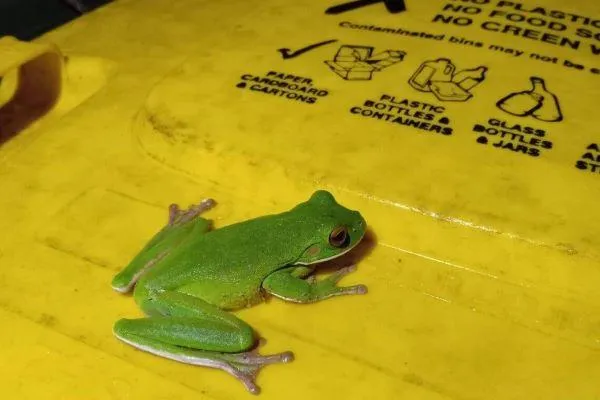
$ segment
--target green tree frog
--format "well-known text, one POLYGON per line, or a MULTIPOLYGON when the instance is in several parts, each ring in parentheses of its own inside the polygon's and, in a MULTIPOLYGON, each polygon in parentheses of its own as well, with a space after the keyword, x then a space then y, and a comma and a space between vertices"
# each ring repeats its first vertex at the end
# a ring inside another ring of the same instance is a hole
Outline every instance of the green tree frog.
POLYGON ((365 285, 336 286, 341 277, 354 270, 354 266, 346 267, 318 281, 311 275, 317 264, 343 255, 356 246, 365 234, 366 222, 359 212, 343 207, 328 191, 318 190, 306 201, 282 213, 264 216, 216 229, 211 229, 211 221, 198 216, 216 203, 208 198, 184 211, 174 204, 170 206, 168 222, 112 281, 112 288, 123 293, 133 290, 133 298, 147 317, 136 319, 122 319, 116 322, 113 330, 117 338, 141 350, 179 362, 221 369, 239 379, 252 394, 260 393, 254 378, 263 365, 293 361, 293 353, 287 352, 264 356, 258 354, 255 333, 249 325, 229 312, 260 303, 267 293, 290 302, 309 303, 340 295, 363 294, 367 292, 365 285))

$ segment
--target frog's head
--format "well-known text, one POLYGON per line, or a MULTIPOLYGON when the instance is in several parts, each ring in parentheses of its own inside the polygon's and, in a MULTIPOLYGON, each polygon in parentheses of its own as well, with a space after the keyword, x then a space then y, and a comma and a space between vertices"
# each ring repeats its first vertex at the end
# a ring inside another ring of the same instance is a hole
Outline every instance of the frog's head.
POLYGON ((330 192, 319 190, 312 195, 309 200, 296 207, 306 224, 302 223, 311 233, 305 232, 308 242, 304 243, 308 245, 298 259, 295 264, 308 265, 322 262, 336 258, 346 253, 356 246, 363 239, 366 229, 366 222, 359 212, 346 208, 338 203, 330 192))

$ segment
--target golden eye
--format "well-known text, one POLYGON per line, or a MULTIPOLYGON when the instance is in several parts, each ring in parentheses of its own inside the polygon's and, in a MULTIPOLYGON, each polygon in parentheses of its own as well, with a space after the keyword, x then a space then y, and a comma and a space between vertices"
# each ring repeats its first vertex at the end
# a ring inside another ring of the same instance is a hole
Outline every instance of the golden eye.
POLYGON ((332 246, 337 248, 341 248, 345 247, 349 245, 349 237, 347 227, 341 226, 336 228, 330 233, 329 238, 329 242, 332 246))

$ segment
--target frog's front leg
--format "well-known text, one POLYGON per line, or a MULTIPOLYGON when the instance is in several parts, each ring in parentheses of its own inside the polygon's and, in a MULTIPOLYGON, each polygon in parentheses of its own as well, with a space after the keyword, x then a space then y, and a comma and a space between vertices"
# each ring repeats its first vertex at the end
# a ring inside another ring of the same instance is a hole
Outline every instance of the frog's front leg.
POLYGON ((352 266, 346 267, 339 270, 322 280, 318 281, 312 276, 307 279, 302 279, 310 274, 313 268, 306 266, 301 266, 294 268, 288 268, 276 271, 267 277, 263 283, 263 288, 268 292, 275 296, 291 302, 306 303, 320 301, 335 296, 346 295, 363 294, 367 293, 367 287, 364 285, 357 285, 345 287, 337 286, 337 282, 344 276, 356 270, 356 266, 352 266))
POLYGON ((291 352, 262 356, 253 348, 256 344, 254 333, 251 327, 236 317, 196 297, 173 291, 164 291, 151 295, 150 299, 143 301, 142 307, 150 316, 149 318, 133 319, 121 319, 114 325, 114 333, 121 340, 141 350, 180 362, 220 369, 229 373, 241 381, 252 394, 259 394, 259 389, 255 382, 256 376, 261 367, 270 364, 291 362, 294 356, 291 352))

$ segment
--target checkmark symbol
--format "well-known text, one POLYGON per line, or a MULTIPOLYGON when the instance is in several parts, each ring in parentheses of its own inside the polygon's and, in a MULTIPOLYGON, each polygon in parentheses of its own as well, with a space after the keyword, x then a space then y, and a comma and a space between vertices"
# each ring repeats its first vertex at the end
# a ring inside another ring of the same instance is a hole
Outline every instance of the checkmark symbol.
POLYGON ((337 41, 337 39, 332 39, 334 40, 329 40, 313 44, 294 51, 288 48, 283 48, 276 50, 281 53, 283 59, 288 59, 296 57, 309 51, 328 44, 333 43, 337 41))
POLYGON ((341 4, 328 8, 325 13, 334 15, 360 8, 366 6, 374 4, 383 2, 385 6, 389 13, 400 13, 406 10, 405 0, 356 0, 350 2, 341 4))

